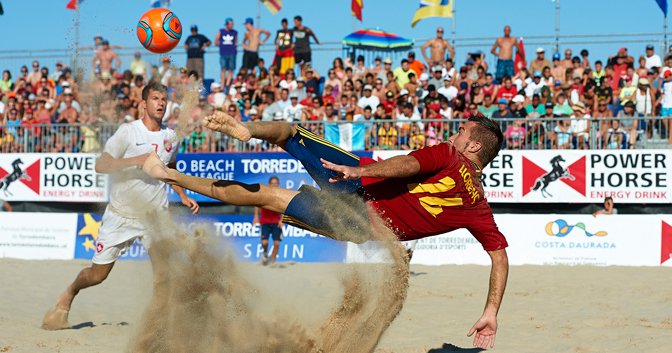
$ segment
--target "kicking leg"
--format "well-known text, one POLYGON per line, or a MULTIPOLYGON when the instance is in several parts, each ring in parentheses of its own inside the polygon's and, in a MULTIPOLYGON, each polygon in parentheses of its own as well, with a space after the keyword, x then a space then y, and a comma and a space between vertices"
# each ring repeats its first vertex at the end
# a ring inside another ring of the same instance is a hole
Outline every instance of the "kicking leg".
POLYGON ((177 185, 201 194, 221 201, 232 205, 243 206, 255 206, 280 213, 284 213, 289 203, 299 192, 297 191, 266 185, 256 184, 246 184, 234 181, 228 181, 195 177, 182 174, 175 170, 166 167, 156 154, 152 153, 146 160, 143 166, 143 170, 149 175, 154 178, 165 182, 171 185, 177 185))
POLYGON ((212 130, 224 133, 241 141, 248 142, 252 137, 267 141, 284 148, 286 141, 296 133, 296 129, 290 124, 283 122, 253 122, 243 123, 225 113, 217 110, 215 113, 204 118, 202 124, 206 127, 212 130))
POLYGON ((58 298, 55 307, 48 310, 43 320, 42 328, 48 330, 56 330, 70 328, 71 326, 68 322, 68 314, 75 296, 83 289, 99 284, 105 280, 114 266, 114 262, 107 264, 94 264, 90 267, 82 270, 75 279, 58 298))

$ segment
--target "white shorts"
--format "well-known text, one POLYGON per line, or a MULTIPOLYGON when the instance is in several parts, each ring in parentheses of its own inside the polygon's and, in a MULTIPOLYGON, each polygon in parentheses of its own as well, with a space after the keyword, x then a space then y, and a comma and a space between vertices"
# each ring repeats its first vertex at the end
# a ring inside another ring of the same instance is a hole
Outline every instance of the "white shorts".
POLYGON ((108 264, 114 262, 127 251, 136 239, 140 239, 147 250, 151 244, 150 238, 146 236, 146 229, 138 219, 128 218, 122 216, 112 211, 108 208, 104 213, 99 231, 99 235, 96 244, 96 252, 91 260, 95 264, 108 264))

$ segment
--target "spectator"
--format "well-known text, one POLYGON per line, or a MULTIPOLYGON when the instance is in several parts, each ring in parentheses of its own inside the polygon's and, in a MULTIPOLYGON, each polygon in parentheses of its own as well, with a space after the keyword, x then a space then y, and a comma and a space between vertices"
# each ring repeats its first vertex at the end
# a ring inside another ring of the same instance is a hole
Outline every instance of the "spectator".
POLYGON ((556 78, 560 80, 562 82, 564 82, 565 78, 565 74, 567 69, 562 63, 560 59, 560 54, 558 53, 554 53, 552 57, 553 61, 553 65, 551 69, 551 76, 556 78))
POLYGON ((406 59, 402 59, 400 67, 396 68, 393 72, 394 77, 394 81, 402 88, 410 81, 409 74, 413 72, 409 65, 409 61, 406 59))
POLYGON ((652 116, 653 110, 653 102, 655 102, 655 98, 653 94, 653 90, 651 89, 649 80, 646 78, 639 78, 638 81, 637 89, 627 98, 626 102, 631 101, 635 103, 637 113, 643 116, 652 116))
MULTIPOLYGON (((283 225, 282 220, 282 214, 257 207, 255 207, 254 212, 253 225, 260 225, 261 243, 263 251, 262 256, 262 263, 264 266, 275 263, 277 258, 278 253, 282 239, 282 229, 283 225), (269 259, 268 248, 269 237, 273 239, 273 247, 269 259)), ((279 178, 273 175, 269 180, 269 184, 273 187, 279 187, 279 178)))
POLYGON ((503 98, 502 98, 498 100, 498 109, 492 114, 491 118, 494 119, 507 119, 512 117, 512 115, 509 109, 507 100, 503 98))
POLYGON ((455 53, 454 48, 450 45, 448 41, 443 38, 444 31, 443 27, 438 27, 436 31, 436 38, 429 39, 421 48, 421 52, 423 57, 429 66, 441 65, 443 61, 446 57, 446 51, 450 54, 449 58, 455 58, 455 53), (430 47, 430 55, 429 58, 426 54, 426 49, 430 47))
POLYGON ((238 32, 232 28, 234 28, 234 23, 232 18, 227 18, 225 21, 225 28, 220 29, 215 40, 215 45, 219 46, 220 58, 221 75, 220 79, 225 91, 229 88, 233 80, 233 73, 236 68, 236 62, 238 39, 238 32))
POLYGON ((526 129, 524 125, 524 121, 520 120, 516 120, 509 124, 503 135, 507 138, 507 149, 520 149, 524 148, 525 144, 525 138, 527 134, 526 129))
POLYGON ((573 66, 573 61, 572 63, 573 58, 572 57, 572 53, 571 49, 566 49, 564 53, 564 58, 561 63, 562 66, 566 69, 571 69, 573 66))
POLYGON ((198 25, 192 25, 190 29, 191 34, 186 38, 184 47, 187 52, 187 59, 186 66, 188 71, 194 71, 198 74, 200 78, 204 78, 204 55, 207 47, 208 47, 213 43, 205 35, 198 33, 198 25))
POLYGON ((109 41, 103 39, 101 50, 96 51, 93 61, 93 67, 99 66, 101 75, 106 72, 112 75, 113 63, 114 65, 114 70, 117 71, 120 69, 122 62, 117 53, 113 51, 110 47, 109 41))
POLYGON ((660 56, 656 54, 654 54, 654 46, 650 44, 646 46, 646 62, 645 66, 647 70, 648 69, 658 68, 662 67, 662 62, 660 56))
POLYGON ((555 148, 560 149, 571 149, 572 136, 574 132, 569 120, 565 119, 561 119, 555 127, 554 130, 555 133, 554 140, 556 144, 555 148))
POLYGON ((666 70, 663 75, 664 79, 662 86, 661 93, 661 97, 659 98, 659 102, 662 107, 661 116, 668 118, 665 121, 665 125, 668 139, 668 143, 672 144, 672 133, 670 133, 672 128, 672 119, 669 118, 672 116, 672 70, 666 70))
POLYGON ((305 76, 306 74, 305 81, 306 89, 309 90, 312 88, 312 92, 317 95, 321 97, 320 84, 325 81, 320 78, 319 74, 311 68, 305 69, 305 76))
POLYGON ((33 71, 32 71, 27 75, 26 80, 26 81, 30 83, 34 86, 38 82, 42 75, 40 71, 39 61, 33 61, 32 64, 33 71))
POLYGON ((545 57, 545 51, 542 47, 538 47, 536 51, 536 58, 530 62, 529 66, 529 70, 533 72, 538 71, 543 71, 545 67, 549 67, 550 68, 552 66, 550 62, 545 57))
POLYGON ((284 17, 281 21, 281 28, 277 31, 275 39, 275 55, 272 66, 278 68, 280 74, 284 74, 289 69, 293 69, 295 65, 293 37, 293 31, 288 28, 288 20, 284 17))
POLYGON ((426 66, 420 61, 415 59, 415 52, 411 51, 408 54, 407 59, 409 68, 414 72, 417 77, 418 77, 427 70, 426 66))
POLYGON ((528 117, 533 118, 537 118, 541 117, 545 115, 545 108, 543 104, 541 104, 540 94, 533 94, 531 104, 528 104, 525 108, 528 117))
POLYGON ((605 149, 626 149, 628 140, 626 134, 627 136, 627 132, 620 126, 620 120, 611 120, 611 127, 607 131, 604 146, 605 149))
POLYGON ((371 107, 375 107, 379 105, 381 103, 380 102, 379 98, 373 95, 372 94, 373 87, 369 85, 365 85, 363 88, 363 96, 359 99, 358 104, 359 107, 363 109, 367 106, 371 107))
POLYGON ((614 206, 613 198, 609 196, 605 198, 604 203, 604 208, 600 209, 592 214, 595 218, 598 215, 611 215, 618 214, 617 210, 614 206))
POLYGON ((140 52, 135 52, 134 57, 134 58, 131 62, 130 67, 132 74, 136 76, 146 77, 147 75, 147 71, 148 65, 146 61, 142 59, 141 54, 140 52))
POLYGON ((478 111, 488 118, 493 118, 494 113, 498 110, 498 107, 493 104, 493 99, 491 95, 489 94, 485 94, 484 97, 483 105, 478 108, 478 111))
POLYGON ((511 37, 511 29, 508 25, 504 27, 504 36, 497 39, 493 45, 491 52, 494 55, 498 57, 496 72, 496 79, 498 83, 505 77, 511 77, 514 75, 513 50, 514 46, 520 53, 520 48, 517 40, 515 37, 511 37))
POLYGON ((242 68, 247 74, 249 72, 254 73, 259 60, 259 47, 265 44, 270 37, 270 32, 266 30, 254 26, 254 22, 252 18, 249 17, 245 19, 244 25, 246 30, 242 44, 243 51, 244 49, 242 68), (264 39, 260 39, 262 34, 266 36, 264 39))
POLYGON ((573 106, 573 117, 570 124, 574 135, 573 139, 575 140, 573 143, 574 146, 579 149, 587 149, 591 146, 589 145, 590 131, 590 114, 586 111, 585 107, 582 103, 578 103, 573 106))
POLYGON ((283 113, 283 118, 289 122, 306 120, 302 116, 302 110, 304 107, 298 103, 298 95, 295 93, 293 93, 289 96, 290 100, 290 105, 284 108, 283 113))
POLYGON ((503 85, 498 88, 495 94, 495 98, 498 100, 504 99, 508 102, 517 94, 517 90, 515 86, 513 86, 511 78, 507 76, 503 78, 503 85))
POLYGON ((398 149, 397 142, 398 135, 397 131, 390 120, 383 120, 382 126, 378 129, 377 134, 377 148, 383 150, 387 150, 398 149))
POLYGON ((302 20, 302 16, 294 16, 294 23, 295 26, 293 30, 294 42, 294 48, 295 62, 300 65, 301 72, 303 72, 305 68, 311 66, 312 56, 310 45, 310 37, 312 37, 319 46, 320 43, 313 31, 309 28, 304 26, 302 20))
POLYGON ((296 80, 295 74, 293 70, 288 70, 286 73, 285 78, 279 82, 279 87, 283 89, 287 89, 289 91, 293 91, 294 89, 295 91, 298 86, 298 84, 296 80))
POLYGON ((458 91, 456 87, 452 84, 452 77, 448 75, 445 75, 443 81, 443 85, 442 87, 438 89, 438 93, 445 97, 449 102, 453 101, 457 95, 458 91))
POLYGON ((0 93, 4 93, 5 94, 13 90, 14 86, 13 84, 11 72, 8 70, 4 70, 2 75, 2 79, 0 81, 0 93))
POLYGON ((525 108, 525 98, 521 95, 516 95, 511 101, 512 105, 511 106, 511 112, 513 117, 526 118, 527 118, 527 111, 525 108))
POLYGON ((419 125, 415 124, 411 124, 409 141, 408 142, 408 148, 412 150, 416 150, 425 147, 425 136, 422 131, 418 126, 419 125))
POLYGON ((564 92, 560 92, 557 96, 553 112, 554 115, 560 117, 568 117, 572 115, 573 111, 571 107, 568 102, 566 94, 564 92))
POLYGON ((437 65, 432 68, 432 75, 430 79, 428 80, 427 84, 430 85, 434 85, 434 87, 443 87, 443 81, 442 76, 443 68, 441 65, 437 65))
POLYGON ((634 149, 640 130, 643 134, 645 130, 643 126, 640 128, 639 120, 637 118, 641 116, 635 109, 635 104, 631 101, 629 101, 624 104, 624 109, 618 112, 617 118, 620 122, 621 127, 625 130, 628 137, 628 149, 634 149))

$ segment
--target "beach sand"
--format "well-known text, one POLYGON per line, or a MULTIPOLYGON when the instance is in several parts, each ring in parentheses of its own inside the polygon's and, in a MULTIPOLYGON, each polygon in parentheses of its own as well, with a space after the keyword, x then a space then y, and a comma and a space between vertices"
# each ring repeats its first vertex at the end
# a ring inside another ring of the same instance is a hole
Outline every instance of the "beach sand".
MULTIPOLYGON (((511 268, 509 283, 500 315, 495 352, 610 352, 672 352, 672 268, 519 266, 511 268)), ((103 284, 82 291, 73 304, 69 319, 76 329, 47 331, 40 329, 42 317, 61 291, 88 262, 82 261, 31 261, 0 259, 0 352, 127 352, 131 338, 139 330, 140 320, 152 293, 150 262, 119 262, 103 284)), ((407 299, 400 314, 382 337, 376 352, 479 352, 465 334, 479 317, 485 301, 489 266, 443 266, 435 267, 412 265, 407 299)), ((292 316, 300 319, 304 327, 316 329, 338 303, 342 295, 341 275, 347 272, 345 264, 284 264, 272 268, 254 264, 241 264, 242 272, 251 277, 261 293, 272 293, 256 304, 269 314, 278 317, 277 307, 292 311, 292 316)), ((280 320, 278 330, 288 330, 280 320)))

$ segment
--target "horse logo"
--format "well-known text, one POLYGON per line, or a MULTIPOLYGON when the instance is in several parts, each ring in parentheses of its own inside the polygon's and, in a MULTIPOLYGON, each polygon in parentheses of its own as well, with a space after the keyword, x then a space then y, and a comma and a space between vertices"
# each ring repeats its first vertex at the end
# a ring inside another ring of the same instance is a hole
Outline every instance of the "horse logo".
POLYGON ((551 159, 550 163, 552 167, 552 170, 544 175, 538 178, 532 188, 532 191, 536 191, 540 190, 541 193, 544 198, 553 196, 546 189, 549 184, 559 179, 564 179, 575 180, 574 176, 570 172, 569 168, 564 168, 560 163, 565 161, 563 157, 558 155, 551 159))
POLYGON ((27 171, 20 169, 23 162, 20 158, 18 158, 12 162, 12 166, 13 170, 11 173, 0 179, 0 187, 3 191, 6 197, 12 195, 8 188, 12 183, 20 179, 22 179, 27 181, 31 180, 30 176, 25 172, 27 171))

